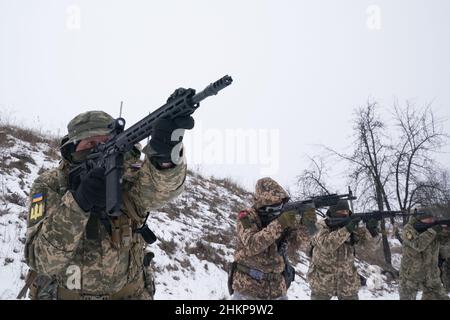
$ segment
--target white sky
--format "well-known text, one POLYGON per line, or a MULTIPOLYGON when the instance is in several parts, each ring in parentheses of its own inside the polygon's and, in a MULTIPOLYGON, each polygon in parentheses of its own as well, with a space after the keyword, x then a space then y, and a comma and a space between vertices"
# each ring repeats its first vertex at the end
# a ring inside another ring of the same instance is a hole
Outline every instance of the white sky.
MULTIPOLYGON (((67 122, 80 112, 99 108, 117 117, 120 101, 124 101, 124 116, 130 125, 161 105, 174 89, 181 86, 202 89, 210 82, 226 74, 234 78, 234 83, 217 96, 208 99, 194 115, 198 125, 186 135, 186 152, 211 152, 230 129, 247 129, 259 135, 261 129, 274 130, 280 134, 271 137, 280 143, 274 150, 280 167, 270 175, 285 185, 292 185, 296 177, 308 163, 304 155, 318 152, 317 143, 341 149, 350 143, 352 111, 372 97, 385 106, 387 115, 396 96, 401 102, 408 98, 421 106, 433 100, 434 110, 441 117, 450 118, 450 0, 405 0, 368 1, 362 0, 321 1, 277 0, 216 1, 206 0, 126 1, 0 0, 0 114, 21 123, 64 134, 67 122), (368 9, 372 4, 380 8, 380 20, 368 9), (380 29, 373 29, 380 21, 380 29)), ((204 173, 230 177, 252 188, 256 180, 264 174, 261 164, 251 164, 251 157, 246 164, 199 165, 204 173)), ((439 156, 439 160, 446 165, 450 159, 450 147, 439 156)), ((221 149, 225 156, 237 150, 231 141, 231 149, 221 149)), ((245 149, 261 151, 261 146, 252 144, 245 149)), ((450 123, 446 122, 445 131, 450 134, 450 123)), ((258 143, 270 141, 266 134, 258 143)))

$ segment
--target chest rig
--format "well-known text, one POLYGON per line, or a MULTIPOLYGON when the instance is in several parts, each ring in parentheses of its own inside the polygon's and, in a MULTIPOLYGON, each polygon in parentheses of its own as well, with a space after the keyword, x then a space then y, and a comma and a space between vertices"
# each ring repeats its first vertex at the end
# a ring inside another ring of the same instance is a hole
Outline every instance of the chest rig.
MULTIPOLYGON (((85 228, 86 239, 100 241, 103 236, 99 229, 103 227, 106 232, 110 237, 110 241, 113 247, 117 249, 131 247, 134 242, 138 241, 137 237, 139 233, 146 243, 150 244, 156 241, 156 237, 146 224, 148 215, 144 218, 140 216, 138 210, 128 195, 126 193, 123 198, 123 214, 116 217, 110 217, 103 211, 91 211, 85 228)), ((58 177, 60 195, 62 196, 69 190, 67 179, 68 169, 66 164, 62 161, 58 177)), ((141 167, 135 167, 134 170, 137 170, 141 167)))

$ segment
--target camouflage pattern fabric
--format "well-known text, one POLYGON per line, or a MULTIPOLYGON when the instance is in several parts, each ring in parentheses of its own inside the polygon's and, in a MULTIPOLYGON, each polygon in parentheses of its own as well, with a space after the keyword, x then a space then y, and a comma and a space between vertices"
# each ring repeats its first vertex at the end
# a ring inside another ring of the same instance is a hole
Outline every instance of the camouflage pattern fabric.
POLYGON ((334 231, 327 226, 325 220, 318 221, 318 231, 313 237, 311 241, 312 251, 312 257, 307 277, 312 292, 311 299, 331 299, 334 295, 341 299, 357 299, 359 290, 361 285, 360 278, 355 265, 355 252, 361 244, 365 249, 372 250, 376 242, 365 227, 359 227, 355 230, 354 235, 355 244, 351 244, 351 235, 345 227, 334 231))
MULTIPOLYGON (((288 199, 288 195, 276 182, 269 178, 264 178, 257 181, 254 207, 240 212, 238 216, 237 225, 237 234, 238 240, 234 258, 236 262, 249 268, 258 270, 264 273, 272 275, 273 279, 256 280, 246 273, 238 271, 235 272, 232 285, 236 295, 251 297, 255 299, 274 299, 286 296, 287 292, 286 284, 282 273, 285 266, 283 258, 278 251, 276 240, 280 238, 284 231, 279 222, 275 219, 264 227, 259 216, 255 209, 260 207, 277 203, 288 199)), ((307 243, 309 239, 307 228, 300 224, 297 229, 289 231, 288 239, 289 249, 293 251, 299 249, 301 244, 307 243)))
MULTIPOLYGON (((333 294, 327 293, 323 293, 312 291, 311 292, 311 300, 331 300, 333 296, 333 294)), ((359 300, 359 298, 357 294, 353 294, 355 295, 347 296, 342 296, 342 295, 337 298, 340 300, 359 300)))
MULTIPOLYGON (((283 232, 283 229, 277 220, 272 221, 267 227, 263 228, 259 217, 255 210, 251 208, 241 212, 238 217, 237 226, 238 243, 234 258, 236 262, 251 268, 270 274, 276 274, 275 279, 271 280, 256 280, 247 274, 242 272, 237 271, 234 275, 233 286, 234 291, 246 296, 262 299, 273 299, 287 295, 286 283, 282 274, 285 265, 282 257, 278 251, 276 240, 280 238, 283 232)), ((307 229, 303 226, 299 226, 299 228, 290 232, 288 239, 289 249, 294 251, 300 249, 302 245, 308 242, 309 238, 307 229)))
POLYGON ((445 289, 448 292, 450 292, 450 244, 446 242, 446 244, 440 246, 440 254, 444 261, 443 262, 441 268, 441 279, 445 289))
MULTIPOLYGON (((250 296, 244 295, 238 292, 235 292, 231 298, 231 300, 264 300, 266 299, 262 299, 250 296)), ((272 300, 289 300, 287 296, 283 296, 279 297, 272 300)))
POLYGON ((402 233, 403 246, 402 259, 400 269, 400 288, 399 286, 400 299, 405 300, 414 300, 419 290, 423 289, 422 299, 449 299, 439 278, 438 257, 440 244, 449 240, 449 231, 443 231, 438 234, 432 227, 421 233, 414 229, 413 225, 417 220, 412 216, 410 220, 406 225, 402 233))
POLYGON ((254 208, 258 209, 265 206, 280 203, 280 202, 289 200, 289 197, 285 190, 275 181, 272 179, 267 177, 258 180, 256 184, 254 198, 254 208))
POLYGON ((128 284, 138 281, 142 284, 132 297, 136 299, 152 299, 152 293, 145 289, 143 263, 145 243, 139 234, 132 234, 130 228, 141 226, 148 210, 158 208, 182 192, 186 173, 186 164, 182 164, 170 169, 159 170, 152 165, 148 158, 142 163, 136 158, 127 156, 124 166, 123 185, 123 193, 124 203, 122 220, 117 223, 122 240, 117 245, 101 223, 98 228, 99 238, 94 240, 86 238, 86 227, 89 217, 77 204, 68 188, 68 164, 64 162, 56 169, 45 172, 36 179, 31 190, 30 209, 25 250, 26 263, 39 274, 55 280, 58 286, 87 295, 111 295, 119 291, 128 284), (126 223, 131 220, 132 224, 126 223))
POLYGON ((62 147, 75 142, 91 137, 106 135, 110 135, 110 129, 108 129, 108 125, 111 124, 114 119, 108 114, 102 111, 88 111, 80 114, 70 121, 67 127, 68 131, 68 136, 63 139, 63 143, 62 147))

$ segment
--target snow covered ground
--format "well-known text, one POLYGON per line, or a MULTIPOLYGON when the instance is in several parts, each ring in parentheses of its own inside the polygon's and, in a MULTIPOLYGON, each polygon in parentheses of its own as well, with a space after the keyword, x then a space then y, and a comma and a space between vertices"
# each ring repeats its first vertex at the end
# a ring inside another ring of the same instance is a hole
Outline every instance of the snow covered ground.
MULTIPOLYGON (((228 299, 226 264, 232 260, 233 252, 236 213, 241 209, 249 206, 250 194, 236 186, 228 180, 209 178, 190 172, 186 182, 186 191, 177 199, 160 210, 152 213, 148 221, 149 226, 155 233, 159 240, 147 249, 155 253, 154 264, 156 282, 156 299, 228 299)), ((31 143, 3 134, 0 150, 0 299, 14 299, 22 286, 27 267, 24 263, 23 255, 26 227, 28 190, 41 169, 55 167, 58 162, 49 145, 45 143, 31 143)), ((396 285, 388 284, 380 273, 380 268, 360 261, 359 269, 367 278, 367 286, 360 290, 360 299, 398 299, 398 291, 396 285)), ((295 267, 298 274, 288 293, 290 299, 309 299, 310 291, 305 278, 308 268, 309 260, 303 252, 299 254, 299 262, 295 267)), ((393 256, 395 266, 398 267, 400 255, 393 256)))

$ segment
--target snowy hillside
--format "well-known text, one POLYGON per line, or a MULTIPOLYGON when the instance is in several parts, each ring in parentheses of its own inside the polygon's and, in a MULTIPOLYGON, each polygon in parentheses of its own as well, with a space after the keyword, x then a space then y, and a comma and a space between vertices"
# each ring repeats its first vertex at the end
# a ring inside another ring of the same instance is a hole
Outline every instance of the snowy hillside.
MULTIPOLYGON (((155 253, 154 264, 156 283, 156 299, 228 299, 226 264, 232 260, 234 243, 234 236, 236 213, 249 205, 251 194, 226 179, 206 178, 190 171, 186 183, 186 191, 177 199, 160 210, 152 213, 148 221, 149 226, 156 234, 159 240, 147 248, 155 253)), ((0 126, 0 299, 14 299, 22 286, 27 267, 24 263, 23 254, 26 227, 28 190, 40 171, 57 166, 58 155, 55 151, 55 141, 28 135, 23 135, 21 131, 2 130, 0 126)), ((367 286, 360 291, 360 299, 398 299, 398 294, 395 285, 388 285, 384 276, 381 276, 379 267, 359 262, 360 273, 367 278, 367 286)), ((295 260, 297 276, 289 291, 289 298, 294 299, 309 299, 310 292, 305 279, 309 261, 304 253, 299 253, 295 260)))

